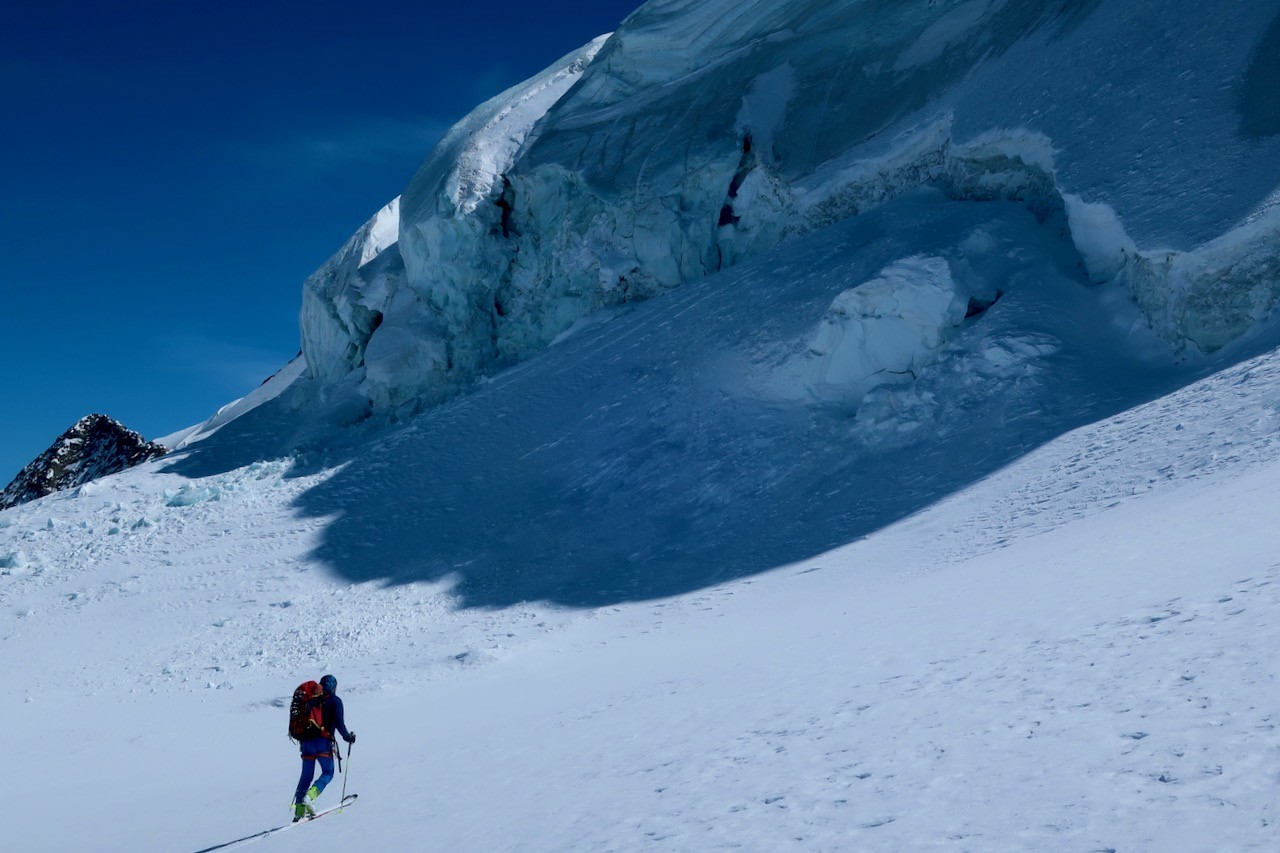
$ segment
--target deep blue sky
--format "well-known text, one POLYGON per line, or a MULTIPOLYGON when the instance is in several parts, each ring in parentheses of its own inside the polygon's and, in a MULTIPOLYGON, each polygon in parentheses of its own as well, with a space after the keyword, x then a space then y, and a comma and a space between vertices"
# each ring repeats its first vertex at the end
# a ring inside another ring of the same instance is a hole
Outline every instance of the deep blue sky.
POLYGON ((444 130, 481 102, 617 25, 642 0, 491 0, 481 3, 271 2, 267 3, 97 2, 10 4, 0 31, 0 157, 5 166, 0 189, 0 336, 6 355, 0 374, 0 487, 80 416, 99 410, 152 438, 203 420, 223 404, 245 394, 297 352, 301 282, 380 206, 398 194, 444 130))

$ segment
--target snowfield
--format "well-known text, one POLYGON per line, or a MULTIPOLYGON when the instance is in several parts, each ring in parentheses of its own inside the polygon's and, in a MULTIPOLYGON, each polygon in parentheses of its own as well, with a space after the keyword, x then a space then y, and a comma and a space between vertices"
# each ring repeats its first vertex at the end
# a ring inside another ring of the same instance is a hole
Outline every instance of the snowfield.
POLYGON ((6 850, 195 851, 286 822, 299 759, 286 734, 287 698, 299 682, 335 673, 358 744, 320 805, 336 804, 342 785, 361 799, 345 812, 254 843, 258 850, 639 851, 1280 850, 1277 649, 1280 645, 1280 387, 1280 123, 1274 102, 1280 0, 1240 0, 1228 13, 1190 0, 858 2, 854 0, 652 0, 617 29, 480 107, 452 129, 408 186, 305 283, 300 319, 303 356, 205 422, 165 438, 168 457, 0 513, 0 669, 6 850))
POLYGON ((761 576, 663 600, 574 611, 529 604, 496 611, 455 610, 438 585, 339 584, 306 557, 320 523, 298 519, 289 502, 308 483, 266 468, 217 479, 218 500, 166 507, 168 476, 140 470, 103 482, 94 498, 54 499, 4 513, 6 549, 20 544, 34 560, 6 576, 5 666, 9 729, 22 734, 5 748, 12 788, 7 835, 14 849, 193 849, 270 825, 283 816, 297 761, 283 735, 283 698, 296 680, 323 669, 338 672, 359 743, 348 769, 363 800, 340 818, 262 843, 264 849, 416 849, 423 841, 452 850, 932 849, 1270 849, 1276 842, 1275 656, 1280 598, 1274 506, 1279 366, 1272 355, 1105 422, 1070 433, 984 481, 870 538, 761 576), (79 819, 60 819, 73 800, 79 819))
POLYGON ((1280 474, 1280 360, 1261 337, 1256 357, 1192 382, 1214 364, 1171 365, 1131 328, 1087 323, 1111 297, 1035 262, 990 309, 961 323, 914 384, 882 387, 923 417, 904 437, 822 398, 759 401, 748 379, 775 369, 779 352, 803 358, 831 303, 859 273, 882 288, 879 261, 850 261, 841 240, 928 248, 930 239, 1006 265, 1021 246, 1058 239, 1018 207, 947 202, 926 194, 574 333, 534 360, 393 432, 346 433, 346 443, 239 466, 296 415, 277 395, 164 460, 0 514, 4 661, 13 780, 6 834, 15 849, 195 850, 284 820, 298 760, 284 733, 286 695, 301 679, 336 672, 358 742, 348 778, 362 800, 342 815, 258 843, 262 849, 371 849, 538 850, 1271 849, 1275 844, 1274 650, 1280 629, 1273 491, 1280 474), (1144 403, 1134 395, 1161 383, 1186 386, 1144 403), (783 298, 794 316, 768 308, 783 298))

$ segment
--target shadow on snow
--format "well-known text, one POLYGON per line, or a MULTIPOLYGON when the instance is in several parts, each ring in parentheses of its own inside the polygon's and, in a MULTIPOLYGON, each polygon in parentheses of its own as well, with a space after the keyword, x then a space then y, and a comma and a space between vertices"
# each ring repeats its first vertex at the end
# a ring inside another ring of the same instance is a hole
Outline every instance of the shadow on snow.
POLYGON ((297 500, 302 514, 330 519, 313 556, 352 582, 452 581, 464 607, 500 607, 534 599, 580 608, 675 595, 793 563, 869 535, 969 485, 1068 430, 1108 416, 1173 387, 1175 371, 1143 365, 1131 346, 1099 313, 1098 292, 1082 284, 1075 254, 1052 223, 1043 226, 1016 204, 947 202, 925 192, 798 241, 735 268, 630 308, 627 313, 584 331, 392 432, 347 436, 345 446, 323 444, 328 432, 302 427, 281 400, 261 406, 172 462, 169 471, 204 477, 264 458, 294 455, 296 474, 343 466, 297 500), (923 251, 944 254, 954 269, 995 282, 1008 295, 959 333, 968 354, 1030 334, 1059 341, 1059 350, 1014 372, 983 378, 962 355, 941 362, 904 397, 920 406, 871 434, 842 406, 771 403, 750 392, 751 378, 802 346, 835 295, 875 275, 886 264, 923 251), (976 229, 996 248, 979 258, 956 255, 976 229), (1034 265, 1008 247, 1036 247, 1034 265), (910 443, 894 436, 896 425, 915 430, 910 443))

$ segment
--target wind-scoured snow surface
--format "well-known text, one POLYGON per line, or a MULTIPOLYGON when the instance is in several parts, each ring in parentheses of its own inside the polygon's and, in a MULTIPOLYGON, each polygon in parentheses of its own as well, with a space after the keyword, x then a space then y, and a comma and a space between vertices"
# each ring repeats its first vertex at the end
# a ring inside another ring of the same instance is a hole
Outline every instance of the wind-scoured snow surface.
POLYGON ((478 109, 449 134, 409 186, 305 285, 301 358, 203 424, 166 439, 167 458, 0 513, 0 674, 7 727, 5 846, 23 850, 196 850, 286 821, 299 762, 285 735, 287 697, 298 682, 334 672, 359 741, 322 806, 346 783, 359 806, 257 844, 258 849, 526 851, 1276 850, 1276 649, 1280 642, 1280 359, 1274 300, 1280 132, 1273 82, 1280 2, 1234 3, 1230 14, 1187 2, 726 3, 658 0, 600 40, 478 109))

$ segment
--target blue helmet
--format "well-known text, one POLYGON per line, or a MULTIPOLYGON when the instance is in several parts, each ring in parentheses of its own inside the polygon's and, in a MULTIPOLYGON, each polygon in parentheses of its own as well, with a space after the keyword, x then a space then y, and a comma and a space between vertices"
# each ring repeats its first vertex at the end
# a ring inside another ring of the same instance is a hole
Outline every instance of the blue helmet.
POLYGON ((320 685, 327 693, 336 693, 337 681, 333 675, 329 674, 323 676, 320 681, 320 685))

